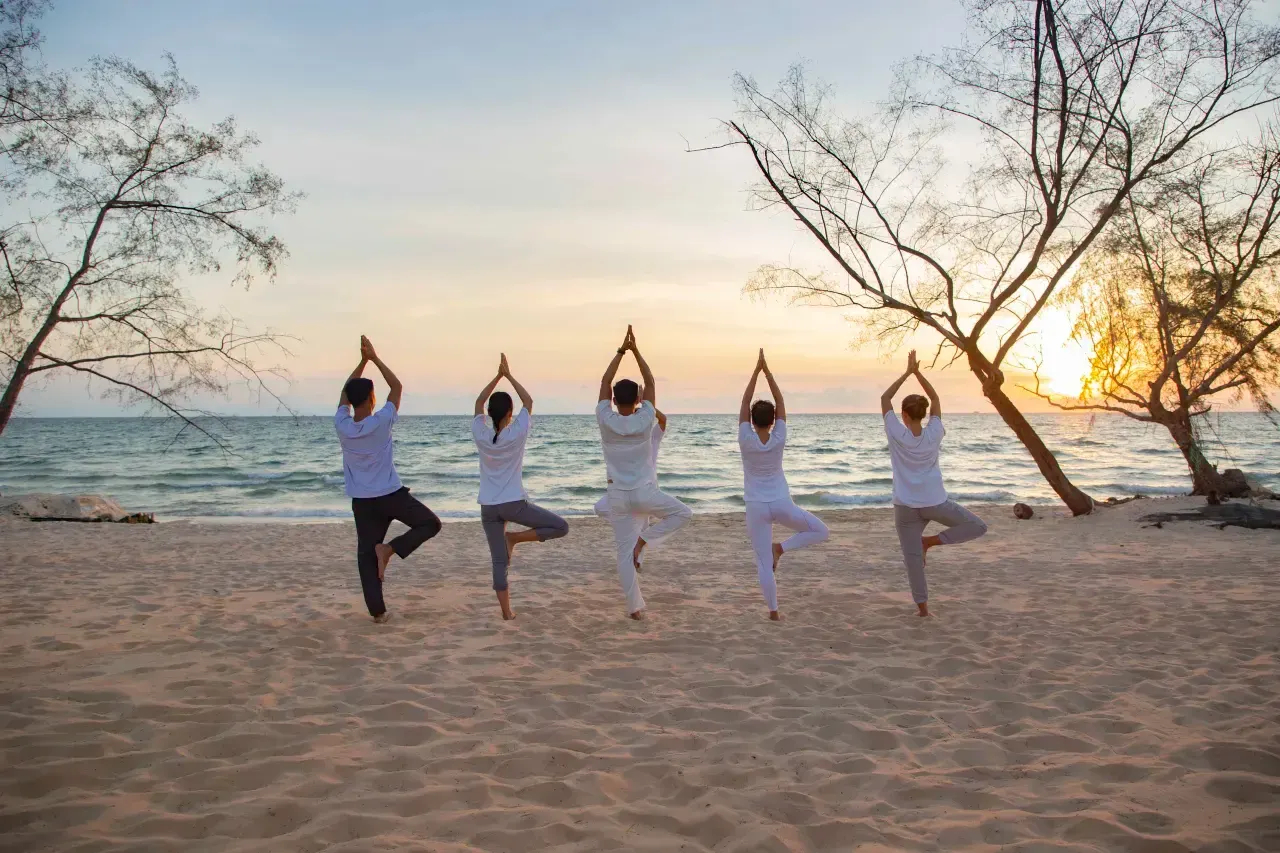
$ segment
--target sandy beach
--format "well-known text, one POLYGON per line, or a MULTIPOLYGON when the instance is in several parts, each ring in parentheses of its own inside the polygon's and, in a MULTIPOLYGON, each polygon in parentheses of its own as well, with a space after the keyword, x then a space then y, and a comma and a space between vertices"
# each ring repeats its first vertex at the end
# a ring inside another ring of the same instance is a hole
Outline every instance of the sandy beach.
POLYGON ((1075 521, 1050 510, 1031 522, 1015 522, 1008 507, 978 507, 992 531, 976 543, 929 553, 933 619, 915 618, 888 510, 825 513, 832 541, 786 558, 779 573, 783 624, 766 621, 740 515, 700 516, 666 549, 650 555, 642 581, 650 620, 626 620, 605 523, 575 518, 568 539, 518 550, 512 576, 517 622, 500 622, 479 525, 458 522, 389 573, 390 624, 372 625, 359 597, 352 525, 113 525, 7 522, 0 524, 0 716, 0 849, 7 851, 598 851, 1014 850, 1238 853, 1280 849, 1280 566, 1280 533, 1182 524, 1144 530, 1137 515, 1197 500, 1142 501, 1075 521))

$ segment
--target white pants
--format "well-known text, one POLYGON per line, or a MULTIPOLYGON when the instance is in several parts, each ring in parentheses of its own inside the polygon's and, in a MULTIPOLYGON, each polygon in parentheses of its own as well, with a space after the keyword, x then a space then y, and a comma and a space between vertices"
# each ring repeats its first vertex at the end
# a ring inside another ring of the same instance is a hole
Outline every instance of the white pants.
POLYGON ((633 560, 634 548, 642 533, 647 545, 655 546, 690 520, 693 512, 677 499, 659 490, 655 484, 650 483, 633 490, 622 490, 610 487, 608 491, 608 517, 613 527, 617 552, 617 568, 620 582, 630 614, 644 609, 645 603, 641 594, 633 560), (658 519, 649 526, 650 516, 658 519))
POLYGON ((796 506, 790 499, 766 502, 756 501, 746 501, 746 523, 750 539, 756 558, 759 584, 770 612, 778 610, 776 579, 773 572, 772 525, 777 523, 797 532, 782 543, 783 552, 788 552, 826 541, 829 537, 829 529, 817 516, 796 506))

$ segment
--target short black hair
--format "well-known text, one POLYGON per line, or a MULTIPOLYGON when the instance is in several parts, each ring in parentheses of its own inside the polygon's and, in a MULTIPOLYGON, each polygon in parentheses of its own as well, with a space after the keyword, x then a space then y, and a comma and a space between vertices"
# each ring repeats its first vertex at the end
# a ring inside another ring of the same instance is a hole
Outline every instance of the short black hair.
POLYGON ((616 403, 627 406, 636 404, 640 395, 639 385, 635 381, 628 379, 623 379, 614 384, 613 389, 613 396, 616 403))
POLYGON ((928 398, 918 394, 911 394, 904 398, 902 402, 902 411, 911 417, 916 420, 923 420, 927 413, 929 405, 928 398))
POLYGON ((771 426, 774 422, 775 418, 775 407, 772 402, 765 400, 757 400, 752 406, 750 410, 752 423, 757 427, 764 428, 771 426))
POLYGON ((354 406, 359 406, 365 403, 373 393, 374 385, 372 380, 362 377, 349 379, 344 388, 344 393, 349 403, 354 406))

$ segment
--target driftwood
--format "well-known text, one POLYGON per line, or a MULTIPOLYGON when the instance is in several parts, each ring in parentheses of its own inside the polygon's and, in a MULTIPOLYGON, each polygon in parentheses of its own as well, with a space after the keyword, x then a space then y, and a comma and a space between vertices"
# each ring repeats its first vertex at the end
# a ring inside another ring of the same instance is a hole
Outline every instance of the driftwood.
POLYGON ((1217 505, 1208 505, 1180 512, 1157 513, 1141 516, 1140 521, 1153 522, 1155 527, 1161 527, 1165 522, 1188 521, 1212 521, 1220 529, 1230 526, 1236 526, 1252 529, 1280 529, 1280 511, 1249 504, 1233 503, 1225 503, 1217 505))

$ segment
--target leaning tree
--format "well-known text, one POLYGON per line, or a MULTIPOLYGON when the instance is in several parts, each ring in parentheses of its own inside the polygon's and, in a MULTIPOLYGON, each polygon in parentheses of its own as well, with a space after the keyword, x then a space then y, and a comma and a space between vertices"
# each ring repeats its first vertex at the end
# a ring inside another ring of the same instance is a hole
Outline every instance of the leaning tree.
MULTIPOLYGON (((185 277, 214 273, 231 263, 233 280, 248 283, 257 276, 273 276, 287 251, 270 229, 270 217, 291 210, 296 200, 277 176, 248 160, 258 141, 229 118, 205 128, 186 121, 180 111, 198 95, 171 60, 158 74, 119 59, 97 59, 81 74, 54 76, 29 63, 8 63, 22 75, 21 103, 10 97, 0 132, 0 155, 7 222, 0 222, 0 433, 5 429, 28 382, 55 373, 83 376, 129 402, 148 404, 197 426, 191 398, 224 393, 238 384, 255 393, 272 393, 268 380, 279 372, 258 360, 281 349, 282 339, 273 333, 252 333, 229 314, 204 312, 184 286, 185 277)), ((7 23, 17 54, 38 47, 26 20, 8 16, 7 23)), ((42 4, 19 3, 26 12, 42 4)))
POLYGON ((939 355, 966 362, 992 405, 1026 448, 1048 482, 1075 515, 1090 512, 1094 502, 1071 482, 1006 388, 1005 367, 1013 367, 1034 323, 1135 189, 1193 165, 1201 143, 1216 139, 1231 123, 1280 98, 1280 32, 1256 20, 1247 0, 1100 2, 1077 0, 970 0, 970 34, 965 46, 903 65, 887 103, 866 118, 844 119, 834 113, 830 88, 811 84, 798 67, 771 93, 742 75, 736 79, 741 114, 728 124, 731 146, 745 148, 760 178, 756 197, 764 207, 787 210, 834 263, 834 274, 765 266, 747 288, 786 293, 799 300, 859 310, 871 335, 888 341, 923 328, 940 336, 939 355))
POLYGON ((1031 390, 1061 409, 1116 412, 1167 428, 1190 468, 1194 494, 1236 494, 1248 485, 1227 480, 1205 456, 1197 430, 1197 417, 1208 413, 1216 400, 1238 401, 1247 396, 1261 412, 1275 412, 1268 395, 1280 382, 1280 137, 1273 127, 1258 142, 1206 155, 1193 168, 1157 182, 1128 199, 1122 214, 1090 253, 1061 299, 1075 317, 1073 335, 1090 352, 1090 370, 1077 401, 1041 392, 1038 384, 1031 390))

